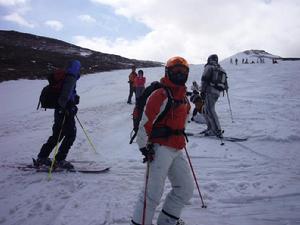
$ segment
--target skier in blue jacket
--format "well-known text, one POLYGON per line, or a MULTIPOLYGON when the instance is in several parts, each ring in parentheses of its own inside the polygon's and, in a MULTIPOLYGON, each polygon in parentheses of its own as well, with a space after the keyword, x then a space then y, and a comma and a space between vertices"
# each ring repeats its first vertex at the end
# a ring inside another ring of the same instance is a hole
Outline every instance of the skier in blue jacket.
POLYGON ((69 169, 73 169, 74 167, 70 162, 66 161, 67 153, 68 155, 69 150, 74 142, 76 137, 76 130, 75 116, 78 110, 77 106, 76 106, 79 102, 79 97, 76 93, 76 83, 80 76, 80 71, 81 65, 80 61, 76 60, 71 60, 66 70, 66 76, 64 80, 63 85, 58 101, 58 105, 55 109, 54 114, 54 123, 52 129, 53 133, 48 139, 48 140, 42 147, 38 155, 36 162, 36 166, 50 166, 52 162, 49 156, 53 149, 59 141, 63 140, 62 141, 60 146, 58 152, 55 157, 55 166, 62 168, 69 169), (60 140, 58 139, 61 131, 60 140))

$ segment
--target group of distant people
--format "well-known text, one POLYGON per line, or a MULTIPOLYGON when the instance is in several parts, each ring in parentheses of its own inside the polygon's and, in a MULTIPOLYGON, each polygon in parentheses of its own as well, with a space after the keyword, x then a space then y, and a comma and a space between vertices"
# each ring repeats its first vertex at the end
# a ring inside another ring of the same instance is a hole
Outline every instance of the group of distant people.
MULTIPOLYGON (((248 58, 244 59, 245 58, 242 58, 242 62, 240 63, 245 64, 255 64, 255 61, 254 60, 248 61, 248 58)), ((265 59, 262 57, 257 57, 256 64, 262 63, 261 64, 265 63, 265 59)), ((235 65, 238 65, 238 60, 239 62, 238 58, 234 58, 236 59, 234 60, 231 58, 230 59, 230 63, 233 64, 233 60, 235 63, 235 65)), ((276 59, 272 58, 272 62, 273 64, 277 64, 279 62, 276 59)))
POLYGON ((127 102, 128 104, 132 104, 132 97, 135 92, 135 98, 138 99, 139 97, 143 92, 145 88, 146 78, 145 79, 143 70, 138 70, 138 73, 136 73, 136 67, 134 64, 131 69, 132 70, 130 74, 129 75, 129 81, 128 79, 129 87, 129 94, 127 102))

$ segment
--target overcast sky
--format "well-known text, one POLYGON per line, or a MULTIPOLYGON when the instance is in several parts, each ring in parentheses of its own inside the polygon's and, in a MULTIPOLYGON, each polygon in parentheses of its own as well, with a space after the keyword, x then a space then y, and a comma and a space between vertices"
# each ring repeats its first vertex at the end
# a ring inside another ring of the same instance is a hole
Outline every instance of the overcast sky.
POLYGON ((0 0, 0 29, 7 30, 14 30, 56 38, 84 47, 103 52, 116 54, 131 58, 153 60, 165 62, 170 56, 179 55, 184 57, 191 63, 203 63, 210 54, 216 53, 222 58, 228 57, 238 52, 250 49, 263 49, 273 54, 285 57, 300 57, 300 0, 168 0, 0 0))

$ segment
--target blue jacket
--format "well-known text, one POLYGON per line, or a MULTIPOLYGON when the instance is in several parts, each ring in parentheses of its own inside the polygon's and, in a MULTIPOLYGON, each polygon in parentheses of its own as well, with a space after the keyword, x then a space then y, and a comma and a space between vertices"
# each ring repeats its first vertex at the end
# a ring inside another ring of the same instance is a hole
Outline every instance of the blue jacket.
POLYGON ((66 70, 66 76, 60 96, 58 100, 59 106, 63 108, 66 108, 67 104, 69 101, 74 102, 76 94, 76 83, 77 81, 80 77, 80 71, 81 65, 80 61, 76 60, 72 60, 69 64, 66 70))

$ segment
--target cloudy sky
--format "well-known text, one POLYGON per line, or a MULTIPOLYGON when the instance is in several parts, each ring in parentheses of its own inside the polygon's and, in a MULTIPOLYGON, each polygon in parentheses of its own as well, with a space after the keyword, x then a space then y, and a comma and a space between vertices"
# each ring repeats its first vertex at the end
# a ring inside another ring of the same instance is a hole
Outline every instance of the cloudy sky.
POLYGON ((285 57, 300 57, 300 0, 168 0, 0 0, 0 30, 15 30, 60 39, 84 47, 103 52, 116 54, 131 58, 153 60, 165 62, 170 56, 179 55, 184 57, 191 63, 203 63, 209 54, 216 53, 223 59, 238 52, 249 49, 263 49, 273 54, 285 57))

